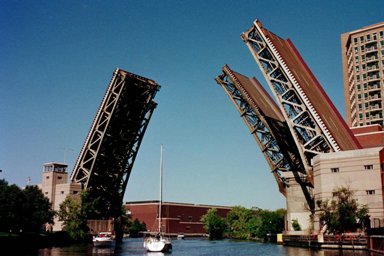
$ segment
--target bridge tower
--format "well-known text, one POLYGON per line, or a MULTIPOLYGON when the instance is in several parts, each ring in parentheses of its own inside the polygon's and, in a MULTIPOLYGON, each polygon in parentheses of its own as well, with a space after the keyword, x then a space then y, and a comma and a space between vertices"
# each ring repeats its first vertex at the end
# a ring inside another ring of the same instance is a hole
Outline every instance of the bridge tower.
POLYGON ((116 68, 108 87, 74 167, 71 177, 72 182, 81 184, 83 188, 88 190, 90 199, 97 199, 97 206, 100 214, 94 218, 105 219, 112 218, 118 219, 122 208, 123 198, 129 177, 142 140, 147 127, 154 110, 157 105, 153 100, 160 87, 156 82, 150 79, 127 72, 116 68))

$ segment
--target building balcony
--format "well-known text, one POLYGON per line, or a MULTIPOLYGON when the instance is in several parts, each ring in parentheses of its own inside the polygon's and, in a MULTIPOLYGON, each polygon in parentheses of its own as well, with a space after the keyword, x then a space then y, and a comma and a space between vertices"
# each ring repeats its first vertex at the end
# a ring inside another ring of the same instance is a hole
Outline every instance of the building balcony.
POLYGON ((365 45, 365 51, 368 52, 373 51, 377 51, 377 41, 372 41, 370 42, 368 44, 368 41, 365 45))
POLYGON ((374 115, 370 116, 369 121, 370 119, 371 123, 377 121, 382 121, 383 118, 382 115, 376 114, 378 115, 374 115))
POLYGON ((375 71, 379 71, 379 67, 376 65, 372 65, 374 66, 367 67, 367 71, 368 73, 371 72, 375 71))
POLYGON ((368 63, 378 62, 378 57, 376 56, 370 56, 372 57, 367 57, 365 62, 368 63))
POLYGON ((376 76, 377 77, 367 77, 366 80, 370 82, 379 81, 380 81, 380 77, 376 76))
POLYGON ((381 87, 380 86, 376 84, 377 85, 373 85, 368 88, 368 92, 374 92, 382 90, 381 89, 381 87))
POLYGON ((372 96, 368 98, 368 101, 371 102, 377 102, 375 101, 381 102, 382 98, 377 95, 373 96, 372 96))
POLYGON ((381 113, 382 109, 381 105, 377 105, 379 104, 375 105, 369 107, 369 110, 372 114, 372 112, 376 112, 380 111, 381 113))

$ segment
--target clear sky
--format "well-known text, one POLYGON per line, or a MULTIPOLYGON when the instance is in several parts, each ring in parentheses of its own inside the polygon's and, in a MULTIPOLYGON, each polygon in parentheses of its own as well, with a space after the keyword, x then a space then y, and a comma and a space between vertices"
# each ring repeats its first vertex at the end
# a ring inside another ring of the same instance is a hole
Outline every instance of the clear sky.
POLYGON ((0 170, 0 178, 24 187, 29 176, 32 184, 40 183, 43 164, 51 161, 68 162, 70 173, 113 73, 118 68, 153 79, 162 86, 155 100, 158 104, 150 122, 135 162, 125 195, 125 201, 158 199, 160 144, 164 144, 164 201, 206 204, 254 206, 269 209, 285 208, 285 199, 278 191, 277 185, 259 148, 236 109, 214 78, 221 73, 222 65, 227 64, 234 70, 250 77, 256 76, 265 87, 266 83, 248 49, 240 38, 240 34, 248 29, 257 17, 265 27, 281 37, 291 39, 340 112, 345 117, 339 34, 384 21, 384 1, 273 1, 241 0, 231 1, 217 0, 173 1, 168 0, 126 1, 80 1, 0 0, 0 170))

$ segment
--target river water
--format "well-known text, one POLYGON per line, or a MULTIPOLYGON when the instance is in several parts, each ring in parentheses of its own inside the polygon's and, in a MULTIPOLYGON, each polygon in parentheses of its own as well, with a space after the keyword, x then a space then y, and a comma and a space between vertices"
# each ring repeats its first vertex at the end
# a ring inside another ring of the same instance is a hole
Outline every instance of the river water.
POLYGON ((245 241, 225 240, 212 241, 205 239, 193 239, 187 238, 183 240, 173 240, 173 251, 167 254, 159 253, 148 253, 143 249, 143 238, 125 238, 121 244, 118 244, 114 247, 95 247, 91 244, 83 244, 64 247, 58 247, 39 249, 38 251, 22 253, 25 255, 32 256, 38 255, 41 256, 69 256, 92 255, 116 255, 121 256, 125 255, 134 256, 196 256, 210 256, 225 255, 248 256, 254 255, 267 256, 284 256, 288 255, 297 256, 338 256, 342 255, 361 256, 372 256, 374 255, 364 251, 315 250, 311 250, 306 248, 290 247, 269 243, 262 243, 245 241))

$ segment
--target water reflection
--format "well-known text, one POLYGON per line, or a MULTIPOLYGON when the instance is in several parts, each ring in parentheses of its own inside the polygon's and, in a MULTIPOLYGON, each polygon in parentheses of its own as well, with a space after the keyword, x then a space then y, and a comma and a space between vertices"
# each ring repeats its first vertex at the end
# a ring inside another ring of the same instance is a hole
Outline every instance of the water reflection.
POLYGON ((275 256, 363 256, 375 256, 379 255, 365 251, 351 250, 313 250, 305 248, 295 247, 289 247, 273 244, 268 244, 252 242, 227 240, 213 241, 202 239, 195 239, 173 240, 173 253, 154 253, 146 252, 144 248, 142 239, 135 239, 129 238, 113 247, 96 247, 91 244, 82 244, 65 247, 56 247, 41 249, 37 252, 26 254, 18 254, 16 255, 41 256, 69 256, 92 255, 101 255, 106 256, 110 255, 125 256, 193 256, 205 255, 207 256, 214 255, 225 255, 248 256, 252 255, 275 256))
POLYGON ((378 256, 379 254, 362 250, 341 250, 335 249, 317 250, 305 248, 291 247, 284 247, 285 249, 286 255, 292 255, 297 256, 295 255, 312 256, 378 256))

